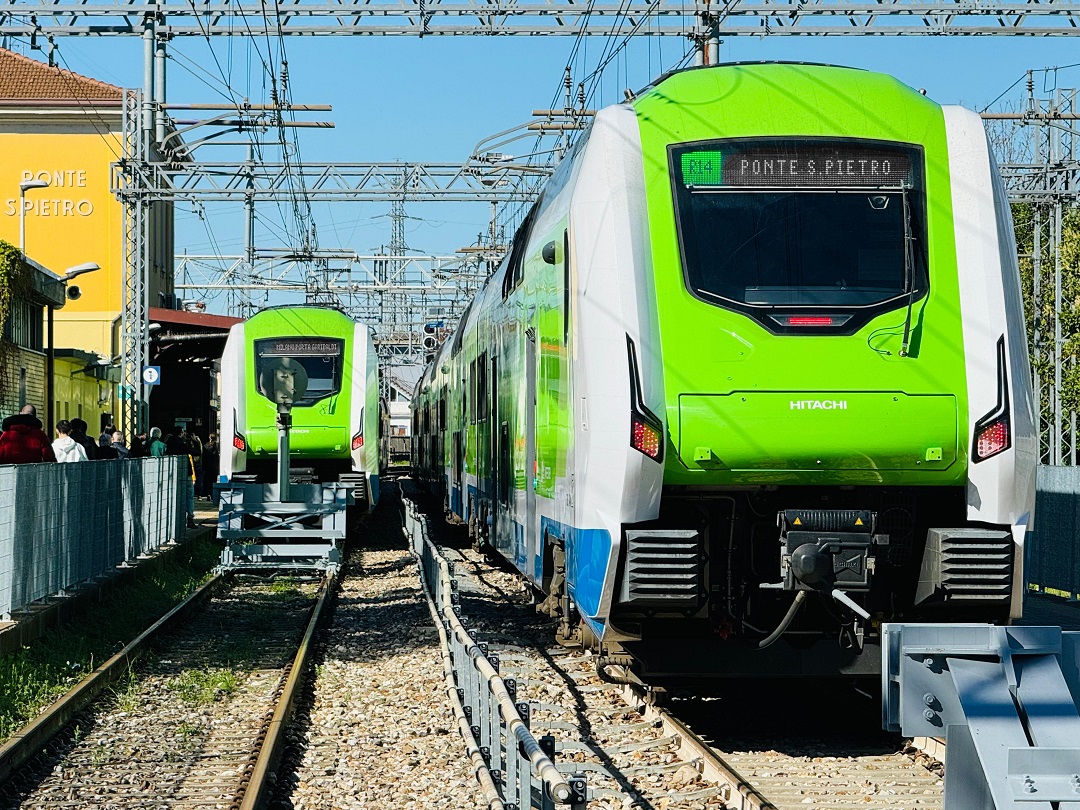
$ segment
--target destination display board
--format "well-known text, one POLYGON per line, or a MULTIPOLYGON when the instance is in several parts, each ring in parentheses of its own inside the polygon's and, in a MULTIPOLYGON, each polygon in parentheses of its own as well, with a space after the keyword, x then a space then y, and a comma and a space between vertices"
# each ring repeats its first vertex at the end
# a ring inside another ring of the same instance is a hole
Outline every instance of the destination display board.
POLYGON ((340 355, 343 347, 343 341, 336 339, 304 338, 279 338, 257 341, 257 351, 260 356, 267 357, 335 357, 340 355))
POLYGON ((686 188, 717 187, 867 187, 880 188, 913 186, 913 157, 918 152, 900 147, 878 147, 862 142, 850 143, 799 141, 730 141, 704 147, 684 147, 676 151, 680 181, 686 188))

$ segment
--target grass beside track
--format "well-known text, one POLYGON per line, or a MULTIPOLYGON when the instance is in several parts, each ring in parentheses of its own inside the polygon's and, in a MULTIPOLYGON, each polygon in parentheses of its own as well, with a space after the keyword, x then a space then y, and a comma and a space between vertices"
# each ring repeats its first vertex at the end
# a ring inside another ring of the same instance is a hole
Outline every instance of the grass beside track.
POLYGON ((29 646, 0 659, 0 742, 5 740, 35 717, 47 706, 95 668, 116 653, 208 578, 208 573, 218 561, 221 548, 208 539, 196 539, 174 552, 174 556, 155 573, 112 591, 83 615, 44 635, 29 646))

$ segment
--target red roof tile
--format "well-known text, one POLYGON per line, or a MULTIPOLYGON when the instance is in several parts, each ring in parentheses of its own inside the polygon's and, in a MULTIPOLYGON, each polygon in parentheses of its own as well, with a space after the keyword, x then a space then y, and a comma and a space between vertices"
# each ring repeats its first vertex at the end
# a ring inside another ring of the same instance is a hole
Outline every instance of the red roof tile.
POLYGON ((46 105, 60 103, 121 103, 123 92, 121 88, 57 67, 51 67, 47 64, 8 50, 0 48, 0 103, 16 101, 41 103, 46 105))

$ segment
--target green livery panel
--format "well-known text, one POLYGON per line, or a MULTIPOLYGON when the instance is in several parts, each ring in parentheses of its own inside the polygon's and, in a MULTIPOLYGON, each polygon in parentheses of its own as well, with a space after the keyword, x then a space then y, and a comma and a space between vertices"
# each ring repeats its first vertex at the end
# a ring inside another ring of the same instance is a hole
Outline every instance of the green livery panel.
POLYGON ((665 484, 882 484, 953 485, 965 482, 968 438, 965 365, 944 116, 939 106, 891 77, 853 69, 793 64, 746 64, 718 70, 689 70, 671 77, 634 101, 642 141, 669 435, 665 484), (797 300, 781 285, 737 283, 731 276, 753 261, 766 275, 776 265, 792 266, 801 246, 817 254, 807 275, 828 268, 830 250, 862 250, 852 261, 864 265, 861 286, 841 279, 816 287, 803 281, 797 300), (744 217, 733 233, 754 233, 742 223, 780 217, 786 229, 802 240, 785 254, 769 239, 726 241, 713 232, 727 227, 727 217, 744 217), (874 233, 862 219, 908 234, 895 250, 905 285, 889 292, 889 281, 871 274, 890 260, 889 245, 848 245, 854 234, 874 233), (820 301, 842 302, 854 313, 853 328, 816 331, 812 316, 821 310, 820 301), (834 216, 813 218, 811 207, 801 205, 811 191, 833 206, 834 216))

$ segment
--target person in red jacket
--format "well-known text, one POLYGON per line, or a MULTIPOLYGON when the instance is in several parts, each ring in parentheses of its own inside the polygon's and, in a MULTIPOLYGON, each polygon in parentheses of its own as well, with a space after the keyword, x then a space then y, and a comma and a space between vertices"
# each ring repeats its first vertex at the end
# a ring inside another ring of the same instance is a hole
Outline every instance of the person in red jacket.
POLYGON ((41 421, 36 418, 36 410, 33 405, 25 405, 19 414, 6 418, 2 424, 3 431, 0 435, 0 464, 10 464, 52 462, 56 461, 49 437, 43 432, 41 421))

